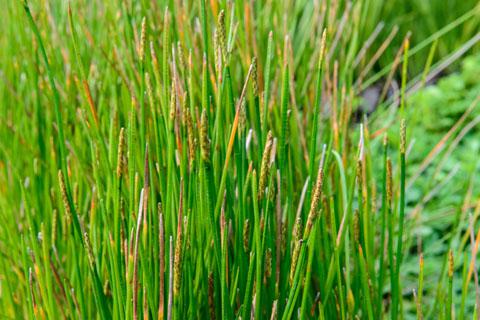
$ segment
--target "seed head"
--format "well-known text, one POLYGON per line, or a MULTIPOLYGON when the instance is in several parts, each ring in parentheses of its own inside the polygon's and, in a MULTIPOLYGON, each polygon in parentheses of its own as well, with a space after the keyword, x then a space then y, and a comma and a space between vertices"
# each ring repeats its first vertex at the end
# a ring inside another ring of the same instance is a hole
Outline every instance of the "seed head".
POLYGON ((214 56, 215 70, 219 81, 221 81, 222 56, 221 51, 219 44, 220 43, 219 36, 219 31, 215 29, 214 34, 213 40, 214 56))
POLYGON ((63 205, 64 203, 66 218, 67 224, 71 224, 70 223, 72 219, 72 213, 70 205, 68 199, 66 187, 64 178, 62 170, 58 170, 58 176, 60 189, 63 205))
POLYGON ((253 92, 255 97, 258 97, 259 93, 258 84, 258 76, 257 65, 257 61, 256 57, 254 57, 252 63, 252 74, 251 79, 252 77, 253 92))
POLYGON ((357 160, 356 175, 357 179, 357 183, 359 187, 362 186, 363 180, 362 170, 363 164, 361 159, 359 159, 357 160))
POLYGON ((317 215, 319 207, 321 201, 323 182, 324 176, 323 167, 325 159, 326 147, 325 144, 323 147, 322 156, 319 167, 315 186, 313 196, 311 201, 311 205, 307 220, 307 225, 306 223, 304 234, 305 239, 309 234, 313 225, 313 222, 317 215))
POLYGON ((172 121, 175 117, 176 111, 176 105, 177 101, 176 96, 176 88, 175 81, 172 81, 171 90, 170 109, 170 118, 172 121))
POLYGON ((355 301, 353 293, 351 289, 350 288, 347 294, 347 306, 350 314, 353 314, 355 305, 355 301))
POLYGON ((145 73, 145 81, 147 92, 148 99, 152 109, 154 108, 155 97, 154 96, 152 87, 151 80, 149 73, 145 73))
POLYGON ((270 278, 272 270, 272 251, 269 247, 266 251, 265 256, 265 279, 266 279, 270 278))
POLYGON ((258 194, 258 199, 260 202, 263 198, 265 191, 265 190, 269 175, 269 163, 271 151, 273 143, 273 137, 271 131, 269 131, 267 135, 266 145, 265 146, 262 158, 260 176, 258 194))
POLYGON ((158 60, 154 46, 154 45, 153 41, 150 41, 150 53, 152 61, 153 64, 155 68, 158 68, 158 60))
MULTIPOLYGON (((181 279, 182 274, 181 270, 182 256, 182 241, 183 235, 182 237, 182 232, 178 232, 177 239, 175 247, 174 260, 174 267, 173 269, 174 273, 174 277, 173 282, 174 280, 173 290, 174 296, 177 297, 179 293, 180 289, 181 279)), ((180 225, 183 222, 179 221, 180 225)))
POLYGON ((400 152, 403 154, 405 154, 406 148, 406 124, 405 119, 402 119, 401 122, 401 135, 400 152))
POLYGON ((211 271, 208 276, 208 302, 210 315, 210 319, 215 320, 215 308, 214 289, 214 281, 213 274, 211 271))
POLYGON ((183 48, 180 42, 177 42, 177 54, 179 62, 180 67, 182 71, 183 72, 184 72, 186 64, 185 63, 184 53, 183 48))
POLYGON ((245 99, 243 99, 241 104, 239 114, 239 118, 238 133, 241 135, 244 131, 246 127, 247 120, 246 119, 246 103, 245 99))
POLYGON ((359 215, 358 210, 355 210, 355 212, 353 218, 354 235, 354 239, 356 243, 359 243, 360 235, 360 228, 359 215))
POLYGON ((52 219, 51 234, 52 232, 51 238, 52 246, 55 246, 56 238, 56 233, 57 235, 56 229, 57 231, 57 225, 58 213, 56 209, 54 209, 52 213, 52 219))
POLYGON ((249 219, 247 219, 244 221, 243 232, 243 244, 245 252, 248 252, 249 246, 250 227, 250 223, 249 219))
POLYGON ((448 261, 448 275, 450 279, 453 277, 454 267, 454 261, 453 252, 450 248, 449 252, 448 261))
POLYGON ((145 55, 145 50, 146 32, 146 19, 147 18, 143 17, 141 27, 141 35, 139 53, 140 60, 143 64, 144 61, 145 55))
POLYGON ((226 62, 227 58, 226 34, 225 19, 225 14, 223 10, 219 13, 218 20, 218 39, 219 43, 218 44, 220 48, 222 58, 224 63, 226 62))
POLYGON ((120 130, 119 139, 118 149, 117 160, 117 166, 116 173, 118 178, 121 178, 124 167, 124 157, 123 157, 125 145, 125 138, 124 129, 123 126, 120 130))
POLYGON ((201 156, 203 161, 207 163, 211 162, 210 161, 210 140, 208 136, 208 121, 207 116, 206 109, 204 109, 201 116, 200 138, 201 156))
POLYGON ((293 227, 292 233, 292 237, 293 241, 298 241, 300 238, 301 231, 300 231, 302 226, 302 222, 300 217, 297 217, 295 223, 293 227))
POLYGON ((281 230, 280 237, 281 245, 280 243, 281 249, 281 255, 283 256, 285 255, 286 245, 286 238, 287 226, 285 222, 283 220, 281 223, 281 230))
POLYGON ((299 240, 295 242, 294 250, 292 254, 292 259, 290 272, 289 281, 290 279, 290 284, 292 284, 296 269, 296 266, 297 264, 300 251, 302 242, 302 240, 299 240))
POLYGON ((94 256, 90 241, 89 237, 87 232, 84 232, 83 235, 85 248, 87 252, 87 257, 89 261, 90 267, 93 269, 95 267, 95 263, 94 256))
POLYGON ((195 158, 196 140, 195 140, 193 128, 193 123, 191 115, 189 110, 186 110, 185 114, 187 129, 187 134, 189 153, 189 163, 190 171, 193 171, 194 164, 195 158))
POLYGON ((326 49, 326 37, 327 31, 325 28, 324 31, 323 30, 320 46, 319 64, 319 68, 322 64, 323 60, 326 49))
POLYGON ((392 188, 393 190, 392 181, 392 166, 391 161, 388 157, 387 162, 387 179, 386 183, 387 195, 387 202, 390 206, 391 200, 392 202, 393 193, 392 188))

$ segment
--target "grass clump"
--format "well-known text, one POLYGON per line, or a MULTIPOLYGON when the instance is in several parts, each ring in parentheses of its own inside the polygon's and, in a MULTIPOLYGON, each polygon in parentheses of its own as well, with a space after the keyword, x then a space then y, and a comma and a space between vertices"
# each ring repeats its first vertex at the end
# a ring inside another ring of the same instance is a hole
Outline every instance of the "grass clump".
MULTIPOLYGON (((474 232, 480 208, 472 213, 468 197, 447 234, 448 246, 438 252, 444 261, 436 289, 424 282, 426 259, 421 244, 413 254, 415 203, 409 201, 409 149, 412 139, 408 97, 415 87, 408 79, 408 67, 416 52, 433 43, 445 46, 439 35, 410 44, 410 34, 396 26, 379 42, 363 30, 376 20, 368 19, 371 1, 205 2, 124 2, 48 4, 43 9, 36 3, 7 3, 10 42, 0 44, 12 58, 12 65, 2 65, 2 100, 22 107, 1 106, 0 151, 0 248, 2 317, 131 319, 240 318, 396 319, 437 315, 450 319, 459 312, 462 317, 477 313, 478 287, 476 260, 479 235, 474 232), (386 94, 376 103, 386 107, 372 121, 362 114, 359 98, 367 86, 386 74, 384 90, 397 78, 401 84, 398 96, 386 94), (395 61, 381 64, 386 49, 395 51, 395 61), (414 285, 408 280, 412 258, 418 278, 414 285), (15 32, 13 17, 30 26, 15 32)), ((477 14, 473 5, 469 12, 444 28, 460 25, 477 14)), ((424 73, 437 60, 431 52, 424 73)))

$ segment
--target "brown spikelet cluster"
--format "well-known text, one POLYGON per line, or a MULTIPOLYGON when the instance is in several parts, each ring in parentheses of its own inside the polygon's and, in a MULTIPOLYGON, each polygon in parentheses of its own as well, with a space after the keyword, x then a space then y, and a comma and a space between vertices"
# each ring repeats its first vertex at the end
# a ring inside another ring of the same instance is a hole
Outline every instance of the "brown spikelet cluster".
POLYGON ((401 120, 400 135, 401 139, 400 146, 400 152, 403 154, 405 154, 406 150, 406 123, 405 119, 403 119, 401 120))
POLYGON ((294 250, 292 254, 292 257, 291 266, 289 279, 291 285, 292 283, 295 275, 296 267, 298 260, 299 255, 302 243, 302 242, 301 238, 300 240, 296 241, 294 246, 294 250))
POLYGON ((125 145, 125 137, 124 130, 123 126, 120 130, 118 147, 117 160, 117 164, 116 173, 118 178, 121 178, 124 167, 124 157, 123 157, 125 145))
POLYGON ((179 63, 180 69, 183 73, 185 69, 186 68, 184 52, 183 48, 180 42, 177 42, 177 55, 179 63))
POLYGON ((145 58, 145 51, 146 33, 146 19, 147 18, 143 17, 141 27, 141 34, 139 52, 139 57, 142 64, 145 58))
POLYGON ((93 269, 95 266, 95 261, 93 251, 88 234, 89 233, 85 232, 84 231, 83 236, 85 248, 87 252, 87 257, 89 261, 90 267, 93 269))
POLYGON ((190 171, 193 171, 195 160, 196 141, 194 135, 192 118, 189 110, 186 110, 185 115, 186 124, 187 128, 188 153, 189 155, 189 165, 190 171))
POLYGON ((246 114, 246 101, 247 100, 243 99, 240 107, 239 116, 239 120, 238 131, 240 135, 243 134, 246 128, 247 119, 246 114))
POLYGON ((275 200, 277 194, 275 186, 275 184, 272 184, 271 188, 268 189, 268 192, 267 197, 268 201, 272 202, 272 204, 275 200))
POLYGON ((304 233, 304 239, 309 235, 311 230, 313 226, 314 219, 317 217, 319 206, 321 202, 324 174, 323 167, 325 156, 325 145, 322 154, 322 159, 321 159, 318 171, 316 183, 315 185, 311 202, 310 210, 308 215, 304 233))
POLYGON ((350 313, 353 314, 354 309, 355 305, 355 301, 353 293, 351 289, 349 289, 347 295, 347 306, 350 313))
POLYGON ((259 96, 258 77, 257 62, 257 61, 256 57, 254 57, 252 61, 252 77, 251 75, 252 80, 253 92, 254 96, 257 97, 259 96))
POLYGON ((294 242, 300 239, 301 234, 302 222, 301 218, 299 217, 297 217, 295 223, 293 227, 292 234, 292 238, 294 242))
POLYGON ((157 206, 158 215, 159 219, 159 256, 160 264, 159 285, 160 283, 159 292, 159 301, 158 316, 158 320, 163 320, 164 316, 164 299, 165 277, 165 235, 164 231, 163 212, 161 203, 159 202, 157 206))
POLYGON ((180 100, 181 100, 181 102, 179 110, 177 110, 177 114, 180 119, 181 117, 182 123, 185 127, 186 123, 186 114, 188 110, 188 94, 187 92, 183 92, 183 93, 180 100))
POLYGON ((153 40, 152 42, 151 40, 149 44, 150 50, 150 54, 153 66, 154 66, 154 69, 158 70, 158 60, 154 46, 153 40))
POLYGON ((77 182, 75 182, 73 186, 73 204, 75 209, 79 208, 78 207, 79 193, 79 187, 77 182))
POLYGON ((281 255, 284 256, 285 254, 287 243, 286 235, 287 233, 287 224, 284 222, 286 221, 281 221, 281 229, 279 237, 280 243, 281 255))
POLYGON ((361 187, 363 183, 363 177, 362 172, 363 164, 361 159, 359 159, 357 160, 356 173, 357 183, 358 187, 361 187))
POLYGON ((215 308, 214 289, 214 282, 213 273, 211 272, 208 276, 208 303, 209 307, 210 319, 215 320, 215 308))
POLYGON ((145 82, 147 94, 148 98, 152 108, 154 107, 154 103, 155 99, 153 92, 151 80, 150 75, 147 71, 145 74, 145 82))
POLYGON ((211 162, 210 161, 210 141, 208 135, 208 122, 206 110, 204 109, 201 116, 200 138, 201 156, 203 161, 207 163, 211 162))
POLYGON ((320 46, 320 50, 319 61, 320 67, 322 63, 323 62, 326 49, 326 41, 327 29, 324 29, 322 33, 322 36, 320 46))
POLYGON ((300 251, 302 241, 301 236, 302 222, 301 217, 297 217, 292 231, 292 241, 291 246, 292 250, 291 259, 291 266, 289 279, 290 283, 292 283, 298 258, 300 251))
POLYGON ((64 178, 63 173, 60 169, 58 172, 58 176, 60 189, 62 200, 65 209, 66 219, 67 225, 68 223, 69 225, 72 220, 72 213, 70 205, 68 199, 66 187, 64 178))
POLYGON ((260 218, 260 232, 263 232, 265 225, 265 218, 263 214, 260 218))
POLYGON ((174 273, 173 286, 173 291, 174 297, 177 297, 180 291, 181 279, 182 273, 181 268, 182 270, 183 241, 183 229, 182 227, 185 223, 182 218, 183 216, 183 180, 181 180, 180 184, 180 188, 179 209, 178 216, 177 237, 175 247, 173 273, 174 273))
POLYGON ((272 148, 273 142, 273 136, 270 130, 267 135, 267 139, 262 158, 260 174, 259 186, 258 193, 258 199, 260 202, 263 198, 265 193, 265 190, 269 175, 269 170, 270 156, 272 148))
POLYGON ((176 96, 176 86, 175 81, 172 81, 171 88, 170 108, 170 119, 172 120, 175 118, 176 112, 177 97, 176 96))
POLYGON ((248 218, 244 221, 243 232, 243 244, 245 252, 248 252, 249 248, 250 227, 250 222, 248 218))
POLYGON ((181 232, 180 232, 177 237, 176 246, 175 244, 174 261, 174 267, 173 292, 175 297, 178 296, 180 290, 181 278, 181 268, 182 246, 182 239, 183 237, 181 232))
POLYGON ((218 79, 219 82, 221 82, 222 72, 221 73, 222 65, 222 57, 221 50, 219 44, 220 40, 219 39, 219 31, 215 29, 214 34, 213 40, 214 56, 214 63, 215 69, 218 79))
POLYGON ((392 187, 393 182, 392 172, 392 166, 391 161, 388 157, 387 162, 387 179, 386 183, 387 199, 387 204, 390 205, 393 195, 393 185, 392 187))
POLYGON ((218 45, 220 49, 221 56, 224 63, 227 61, 227 54, 226 35, 225 18, 225 14, 223 10, 219 13, 218 20, 218 45))
POLYGON ((52 218, 51 235, 51 240, 52 246, 55 246, 57 231, 56 233, 57 227, 58 213, 56 209, 54 209, 52 213, 52 218))
POLYGON ((271 277, 272 269, 272 251, 269 247, 266 251, 265 256, 265 265, 264 269, 265 271, 264 273, 265 277, 265 281, 271 277))
POLYGON ((448 274, 449 278, 451 278, 453 277, 454 267, 454 261, 453 252, 450 248, 448 256, 448 274))
POLYGON ((355 212, 353 216, 353 221, 354 235, 354 239, 356 243, 359 243, 360 239, 360 228, 359 215, 358 210, 355 210, 355 212))
POLYGON ((272 306, 272 310, 270 320, 274 320, 278 318, 277 311, 278 307, 277 306, 277 300, 274 300, 272 306))

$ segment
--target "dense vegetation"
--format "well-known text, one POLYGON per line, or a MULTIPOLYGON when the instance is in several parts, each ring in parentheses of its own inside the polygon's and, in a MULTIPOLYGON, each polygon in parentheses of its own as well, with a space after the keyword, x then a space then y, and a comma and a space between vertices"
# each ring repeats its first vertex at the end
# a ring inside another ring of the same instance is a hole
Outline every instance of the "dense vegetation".
POLYGON ((7 1, 0 15, 4 25, 0 45, 0 318, 159 319, 307 318, 330 319, 476 318, 480 313, 477 248, 480 242, 479 142, 480 60, 478 53, 480 8, 476 1, 306 1, 48 1, 11 1, 7 1))

